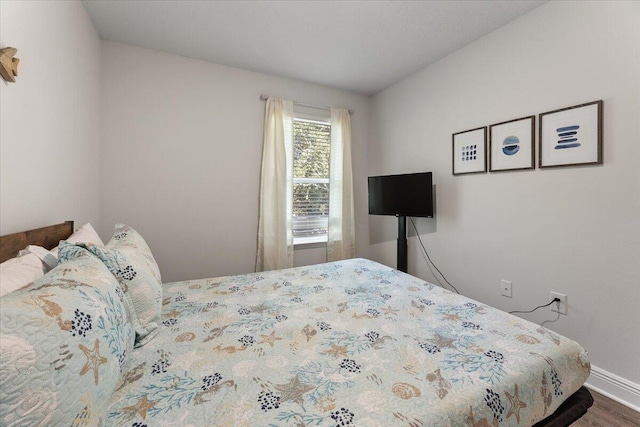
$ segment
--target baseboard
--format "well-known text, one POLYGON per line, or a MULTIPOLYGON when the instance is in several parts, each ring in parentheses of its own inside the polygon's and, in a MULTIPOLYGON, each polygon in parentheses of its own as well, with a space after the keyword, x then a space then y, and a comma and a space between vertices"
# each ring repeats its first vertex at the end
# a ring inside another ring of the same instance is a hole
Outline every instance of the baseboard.
POLYGON ((591 364, 591 374, 585 385, 589 388, 636 411, 640 412, 640 385, 597 367, 591 364))

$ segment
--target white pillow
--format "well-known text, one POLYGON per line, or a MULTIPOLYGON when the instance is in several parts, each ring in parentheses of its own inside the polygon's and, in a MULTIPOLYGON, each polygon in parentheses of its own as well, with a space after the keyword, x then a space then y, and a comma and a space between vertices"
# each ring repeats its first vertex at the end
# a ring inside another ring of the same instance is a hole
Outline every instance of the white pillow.
MULTIPOLYGON (((74 232, 66 241, 70 243, 90 243, 100 247, 104 247, 105 246, 103 242, 95 230, 90 223, 87 223, 74 232)), ((58 251, 58 247, 54 247, 50 252, 57 258, 58 251)))
POLYGON ((50 270, 56 267, 58 260, 56 256, 52 254, 49 250, 41 246, 29 245, 24 249, 19 252, 18 255, 20 257, 30 254, 36 255, 43 263, 44 272, 46 273, 50 270))
POLYGON ((0 264, 0 297, 19 289, 23 288, 44 275, 43 264, 41 260, 35 254, 29 253, 26 255, 10 259, 0 264))

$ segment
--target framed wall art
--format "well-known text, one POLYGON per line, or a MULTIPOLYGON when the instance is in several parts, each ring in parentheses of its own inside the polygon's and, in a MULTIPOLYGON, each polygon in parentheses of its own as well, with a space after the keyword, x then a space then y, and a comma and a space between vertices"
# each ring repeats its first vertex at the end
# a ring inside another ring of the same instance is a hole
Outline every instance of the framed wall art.
POLYGON ((453 175, 457 175, 471 173, 482 173, 486 172, 486 154, 487 132, 487 126, 452 134, 452 150, 453 154, 452 169, 453 175))
POLYGON ((602 164, 602 126, 603 100, 583 104, 539 114, 539 140, 540 149, 539 168, 567 166, 602 164))
POLYGON ((535 169, 534 161, 535 115, 496 124, 490 126, 489 131, 490 136, 489 163, 491 172, 500 171, 531 169, 535 169))

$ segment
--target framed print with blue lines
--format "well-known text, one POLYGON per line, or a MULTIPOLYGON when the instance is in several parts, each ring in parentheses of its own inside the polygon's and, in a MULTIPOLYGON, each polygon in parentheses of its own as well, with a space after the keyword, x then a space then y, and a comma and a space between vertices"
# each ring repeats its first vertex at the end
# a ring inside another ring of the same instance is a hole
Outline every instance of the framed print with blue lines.
POLYGON ((553 167, 602 164, 602 128, 603 100, 588 103, 539 114, 539 143, 540 153, 539 168, 553 167))
POLYGON ((489 168, 490 172, 529 169, 534 169, 534 154, 535 115, 513 120, 492 125, 489 128, 490 141, 489 156, 489 168))
POLYGON ((482 173, 486 172, 486 156, 487 126, 479 128, 452 134, 452 141, 453 154, 452 171, 453 175, 457 175, 471 173, 482 173))

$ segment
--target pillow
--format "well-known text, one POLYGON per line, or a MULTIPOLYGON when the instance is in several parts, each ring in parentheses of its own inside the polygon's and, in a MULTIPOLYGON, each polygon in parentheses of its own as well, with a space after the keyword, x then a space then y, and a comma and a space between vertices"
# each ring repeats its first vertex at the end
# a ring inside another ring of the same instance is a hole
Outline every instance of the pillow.
MULTIPOLYGON (((30 245, 19 252, 18 256, 21 256, 29 254, 34 254, 42 261, 45 274, 58 264, 58 247, 54 248, 50 251, 41 246, 30 245)), ((104 243, 89 222, 81 227, 69 237, 66 241, 72 243, 85 242, 94 244, 98 246, 104 247, 104 243)))
POLYGON ((136 334, 136 346, 142 346, 156 335, 161 319, 162 291, 161 276, 156 262, 148 246, 142 237, 133 228, 117 223, 114 236, 104 248, 92 244, 80 243, 73 245, 61 241, 59 261, 63 262, 68 259, 72 259, 77 255, 79 250, 86 249, 99 258, 118 279, 135 313, 133 317, 136 334))
POLYGON ((106 417, 107 404, 121 378, 127 358, 132 352, 135 334, 125 298, 116 279, 99 259, 85 252, 73 260, 58 266, 31 285, 0 298, 0 425, 99 425, 106 417))
POLYGON ((26 286, 44 275, 43 263, 35 254, 26 254, 25 255, 10 259, 0 264, 0 297, 26 286))
POLYGON ((58 261, 57 257, 44 247, 40 246, 33 245, 29 245, 18 253, 18 256, 24 256, 22 255, 32 254, 38 257, 42 261, 45 274, 57 265, 58 261))
MULTIPOLYGON (((95 230, 90 223, 87 223, 82 226, 73 233, 66 241, 70 243, 90 243, 101 247, 105 246, 103 242, 95 230)), ((50 252, 57 257, 58 247, 54 247, 50 252)))

